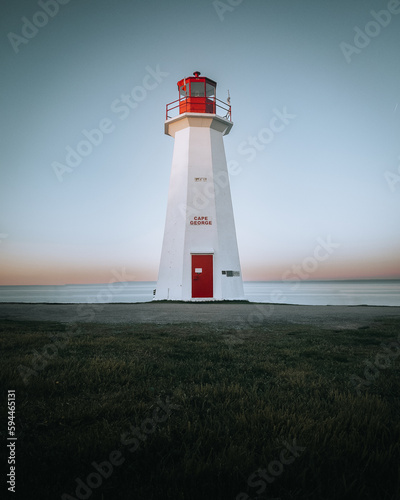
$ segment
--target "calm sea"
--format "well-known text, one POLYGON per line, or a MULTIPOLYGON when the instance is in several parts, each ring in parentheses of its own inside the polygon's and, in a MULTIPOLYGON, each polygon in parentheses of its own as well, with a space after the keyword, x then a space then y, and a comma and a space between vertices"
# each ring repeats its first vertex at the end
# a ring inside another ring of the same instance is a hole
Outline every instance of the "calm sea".
MULTIPOLYGON (((362 280, 358 281, 320 281, 286 282, 244 282, 244 288, 246 299, 253 302, 267 302, 310 305, 371 305, 400 306, 400 280, 362 280)), ((0 302, 59 303, 99 303, 122 302, 126 303, 151 301, 156 282, 122 282, 113 284, 112 288, 107 284, 79 285, 47 286, 0 286, 0 302)))

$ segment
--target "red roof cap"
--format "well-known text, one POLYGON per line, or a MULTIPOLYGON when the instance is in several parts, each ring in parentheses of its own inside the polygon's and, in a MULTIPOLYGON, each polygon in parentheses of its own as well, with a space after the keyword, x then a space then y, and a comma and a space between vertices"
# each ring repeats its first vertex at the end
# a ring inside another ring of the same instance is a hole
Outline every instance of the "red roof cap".
POLYGON ((196 71, 192 74, 195 76, 188 77, 183 79, 178 82, 177 83, 178 87, 182 86, 183 85, 185 81, 205 81, 215 87, 217 86, 217 83, 209 78, 199 76, 202 74, 198 71, 196 71))

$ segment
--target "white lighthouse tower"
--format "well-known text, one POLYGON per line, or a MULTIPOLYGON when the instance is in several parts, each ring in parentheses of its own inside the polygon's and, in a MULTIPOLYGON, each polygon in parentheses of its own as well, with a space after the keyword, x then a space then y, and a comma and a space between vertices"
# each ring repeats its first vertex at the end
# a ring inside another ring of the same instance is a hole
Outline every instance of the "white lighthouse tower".
POLYGON ((193 77, 186 78, 178 82, 179 99, 167 105, 165 128, 165 133, 175 139, 174 147, 165 228, 155 300, 181 300, 188 301, 211 300, 235 300, 244 298, 240 265, 223 138, 232 129, 231 107, 216 98, 216 82, 200 76, 200 72, 195 72, 193 77))

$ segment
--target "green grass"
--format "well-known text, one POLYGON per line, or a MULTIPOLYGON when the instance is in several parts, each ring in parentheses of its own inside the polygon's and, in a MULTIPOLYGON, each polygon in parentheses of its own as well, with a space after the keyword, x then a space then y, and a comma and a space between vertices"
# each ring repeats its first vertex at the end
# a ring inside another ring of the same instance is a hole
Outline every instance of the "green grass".
MULTIPOLYGON (((124 499, 233 500, 242 492, 255 499, 259 488, 246 484, 251 475, 279 458, 284 442, 296 442, 305 449, 267 488, 259 498, 289 500, 368 499, 393 500, 400 498, 400 356, 392 359, 392 366, 380 370, 373 381, 357 394, 349 378, 354 374, 364 379, 365 359, 373 362, 382 350, 381 343, 396 341, 400 327, 400 319, 378 319, 367 328, 335 331, 304 325, 263 325, 239 329, 201 324, 80 325, 80 332, 65 342, 43 368, 23 382, 18 366, 32 367, 33 351, 39 353, 52 342, 50 337, 69 330, 65 325, 47 322, 18 322, 4 321, 0 322, 1 354, 0 381, 4 406, 8 389, 16 389, 17 459, 17 498, 36 499, 61 499, 64 492, 76 498, 76 477, 86 482, 87 476, 96 471, 91 464, 109 460, 110 453, 119 449, 125 459, 99 487, 94 489, 90 499, 113 500, 124 499), (121 436, 151 417, 159 399, 175 405, 168 418, 133 452, 121 444, 121 436)), ((6 416, 3 412, 2 437, 6 437, 6 416)))

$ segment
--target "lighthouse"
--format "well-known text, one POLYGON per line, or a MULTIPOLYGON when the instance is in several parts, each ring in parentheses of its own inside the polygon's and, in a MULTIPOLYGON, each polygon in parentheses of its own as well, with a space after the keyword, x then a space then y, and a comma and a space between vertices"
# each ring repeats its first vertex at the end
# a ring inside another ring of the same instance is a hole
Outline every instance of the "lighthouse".
POLYGON ((174 146, 164 234, 155 300, 174 300, 193 301, 216 300, 238 300, 244 298, 243 287, 226 159, 223 141, 223 136, 229 133, 233 125, 231 118, 231 105, 216 98, 216 81, 200 76, 200 72, 194 72, 192 76, 178 81, 178 99, 168 104, 166 108, 165 134, 174 138, 174 146))

